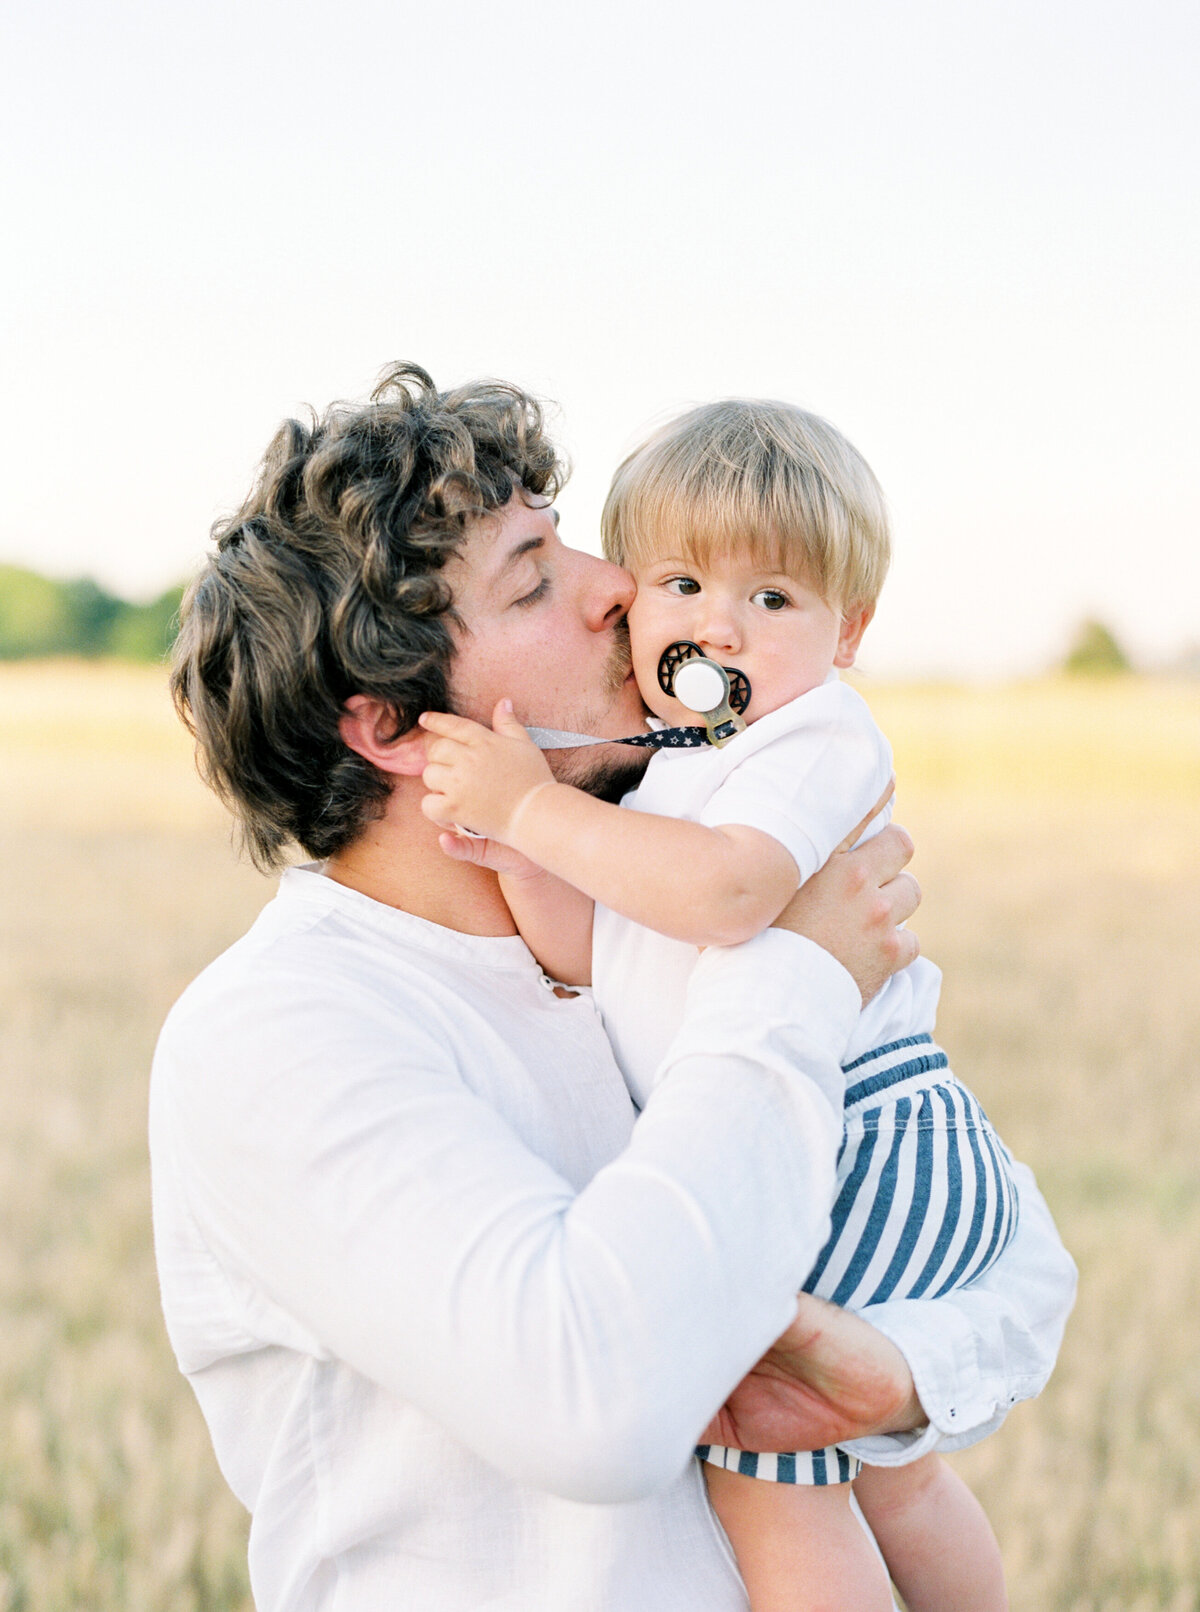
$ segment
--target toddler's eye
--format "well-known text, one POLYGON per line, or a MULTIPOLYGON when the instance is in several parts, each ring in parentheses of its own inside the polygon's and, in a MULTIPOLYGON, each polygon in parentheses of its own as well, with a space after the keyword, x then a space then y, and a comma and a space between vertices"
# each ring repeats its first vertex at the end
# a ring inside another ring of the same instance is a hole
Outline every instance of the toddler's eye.
POLYGON ((790 602, 786 594, 776 589, 767 588, 759 590, 752 597, 752 602, 760 605, 768 611, 778 611, 787 607, 790 602))
POLYGON ((664 585, 668 591, 683 596, 692 596, 700 591, 700 585, 695 579, 687 576, 670 577, 665 581, 664 585))

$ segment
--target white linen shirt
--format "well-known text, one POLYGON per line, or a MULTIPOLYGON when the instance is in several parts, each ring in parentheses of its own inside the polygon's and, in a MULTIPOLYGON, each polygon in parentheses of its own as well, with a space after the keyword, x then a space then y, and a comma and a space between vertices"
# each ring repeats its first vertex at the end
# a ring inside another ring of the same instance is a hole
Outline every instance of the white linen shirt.
MULTIPOLYGON (((310 870, 292 870, 251 931, 190 986, 165 1024, 152 1075, 150 1123, 156 1248, 169 1337, 207 1419, 222 1472, 252 1515, 249 1569, 258 1612, 467 1612, 745 1612, 744 1594, 729 1550, 710 1513, 691 1448, 709 1414, 791 1318, 793 1293, 824 1238, 839 1126, 840 1053, 859 1006, 850 977, 809 942, 775 931, 701 961, 686 1022, 653 1099, 637 1122, 589 996, 559 1000, 520 939, 464 936, 379 904, 310 870), (751 982, 766 1015, 751 1031, 733 1008, 751 982)), ((933 1424, 918 1442, 984 1430, 1049 1374, 1070 1299, 1071 1269, 1043 1209, 1023 1203, 1022 1230, 987 1287, 939 1302, 946 1324, 909 1335, 901 1304, 894 1326, 933 1424)))

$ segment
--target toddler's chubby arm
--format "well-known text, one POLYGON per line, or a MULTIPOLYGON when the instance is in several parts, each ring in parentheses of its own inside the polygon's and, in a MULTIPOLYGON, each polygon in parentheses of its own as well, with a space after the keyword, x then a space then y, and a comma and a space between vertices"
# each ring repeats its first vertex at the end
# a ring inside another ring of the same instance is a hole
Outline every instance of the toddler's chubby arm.
POLYGON ((498 840, 474 838, 449 830, 439 836, 439 845, 448 856, 491 869, 499 875, 501 888, 519 932, 547 975, 564 984, 586 986, 591 984, 591 936, 594 902, 580 890, 547 872, 530 859, 498 840))
POLYGON ((423 778, 429 792, 422 804, 426 816, 447 828, 459 824, 519 851, 553 875, 623 915, 667 935, 700 946, 737 944, 762 931, 777 917, 799 885, 797 864, 779 842, 759 830, 736 825, 714 827, 618 808, 554 780, 546 761, 503 700, 496 709, 491 730, 467 719, 442 713, 424 713, 419 722, 431 735, 423 778))

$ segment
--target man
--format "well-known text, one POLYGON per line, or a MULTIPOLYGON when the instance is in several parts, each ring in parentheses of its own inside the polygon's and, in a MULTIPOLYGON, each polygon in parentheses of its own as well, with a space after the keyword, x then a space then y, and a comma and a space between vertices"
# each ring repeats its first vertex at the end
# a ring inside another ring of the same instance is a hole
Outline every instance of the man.
MULTIPOLYGON (((689 1454, 705 1424, 775 1338, 787 1335, 720 1414, 722 1441, 785 1449, 874 1433, 877 1460, 980 1436, 1049 1375, 1074 1278, 1031 1180, 1023 1177, 1022 1232, 985 1283, 936 1304, 878 1306, 879 1333, 837 1312, 798 1311, 794 1296, 826 1235, 843 1085, 839 1060, 861 1001, 915 954, 916 940, 894 926, 916 908, 905 837, 893 830, 834 862, 802 891, 773 932, 701 960, 683 1030, 645 1113, 636 1119, 589 999, 554 987, 524 948, 487 866, 444 856, 422 808, 426 708, 485 719, 503 695, 523 722, 616 738, 644 728, 620 624, 632 593, 624 572, 561 545, 550 505, 560 472, 533 401, 495 382, 440 395, 422 370, 397 367, 367 405, 284 427, 185 606, 174 683, 208 778, 233 807, 259 864, 275 865, 293 842, 325 865, 290 871, 254 928, 187 991, 164 1027, 151 1090, 155 1225, 165 1312, 179 1362, 198 1393, 225 1476, 253 1513, 249 1564, 259 1612, 385 1608, 733 1612, 745 1597, 689 1454), (763 1007, 763 1033, 731 1042, 728 1007, 750 993, 763 1007)), ((617 796, 641 768, 637 751, 604 745, 566 754, 563 776, 617 796)))

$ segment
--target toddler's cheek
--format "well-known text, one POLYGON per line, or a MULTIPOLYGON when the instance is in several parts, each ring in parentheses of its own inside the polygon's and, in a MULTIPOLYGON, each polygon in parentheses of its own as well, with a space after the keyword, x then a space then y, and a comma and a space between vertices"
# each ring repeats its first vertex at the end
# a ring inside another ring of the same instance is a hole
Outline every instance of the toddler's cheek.
POLYGON ((681 725, 694 720, 690 713, 684 712, 677 703, 664 694, 657 680, 656 662, 646 671, 639 667, 635 659, 635 675, 639 690, 646 705, 653 714, 671 725, 681 725))
POLYGON ((627 617, 630 635, 630 646, 635 676, 639 690, 649 710, 656 716, 675 726, 686 719, 677 704, 664 694, 657 677, 658 662, 670 639, 665 624, 656 621, 653 610, 639 608, 639 594, 631 604, 627 617))

